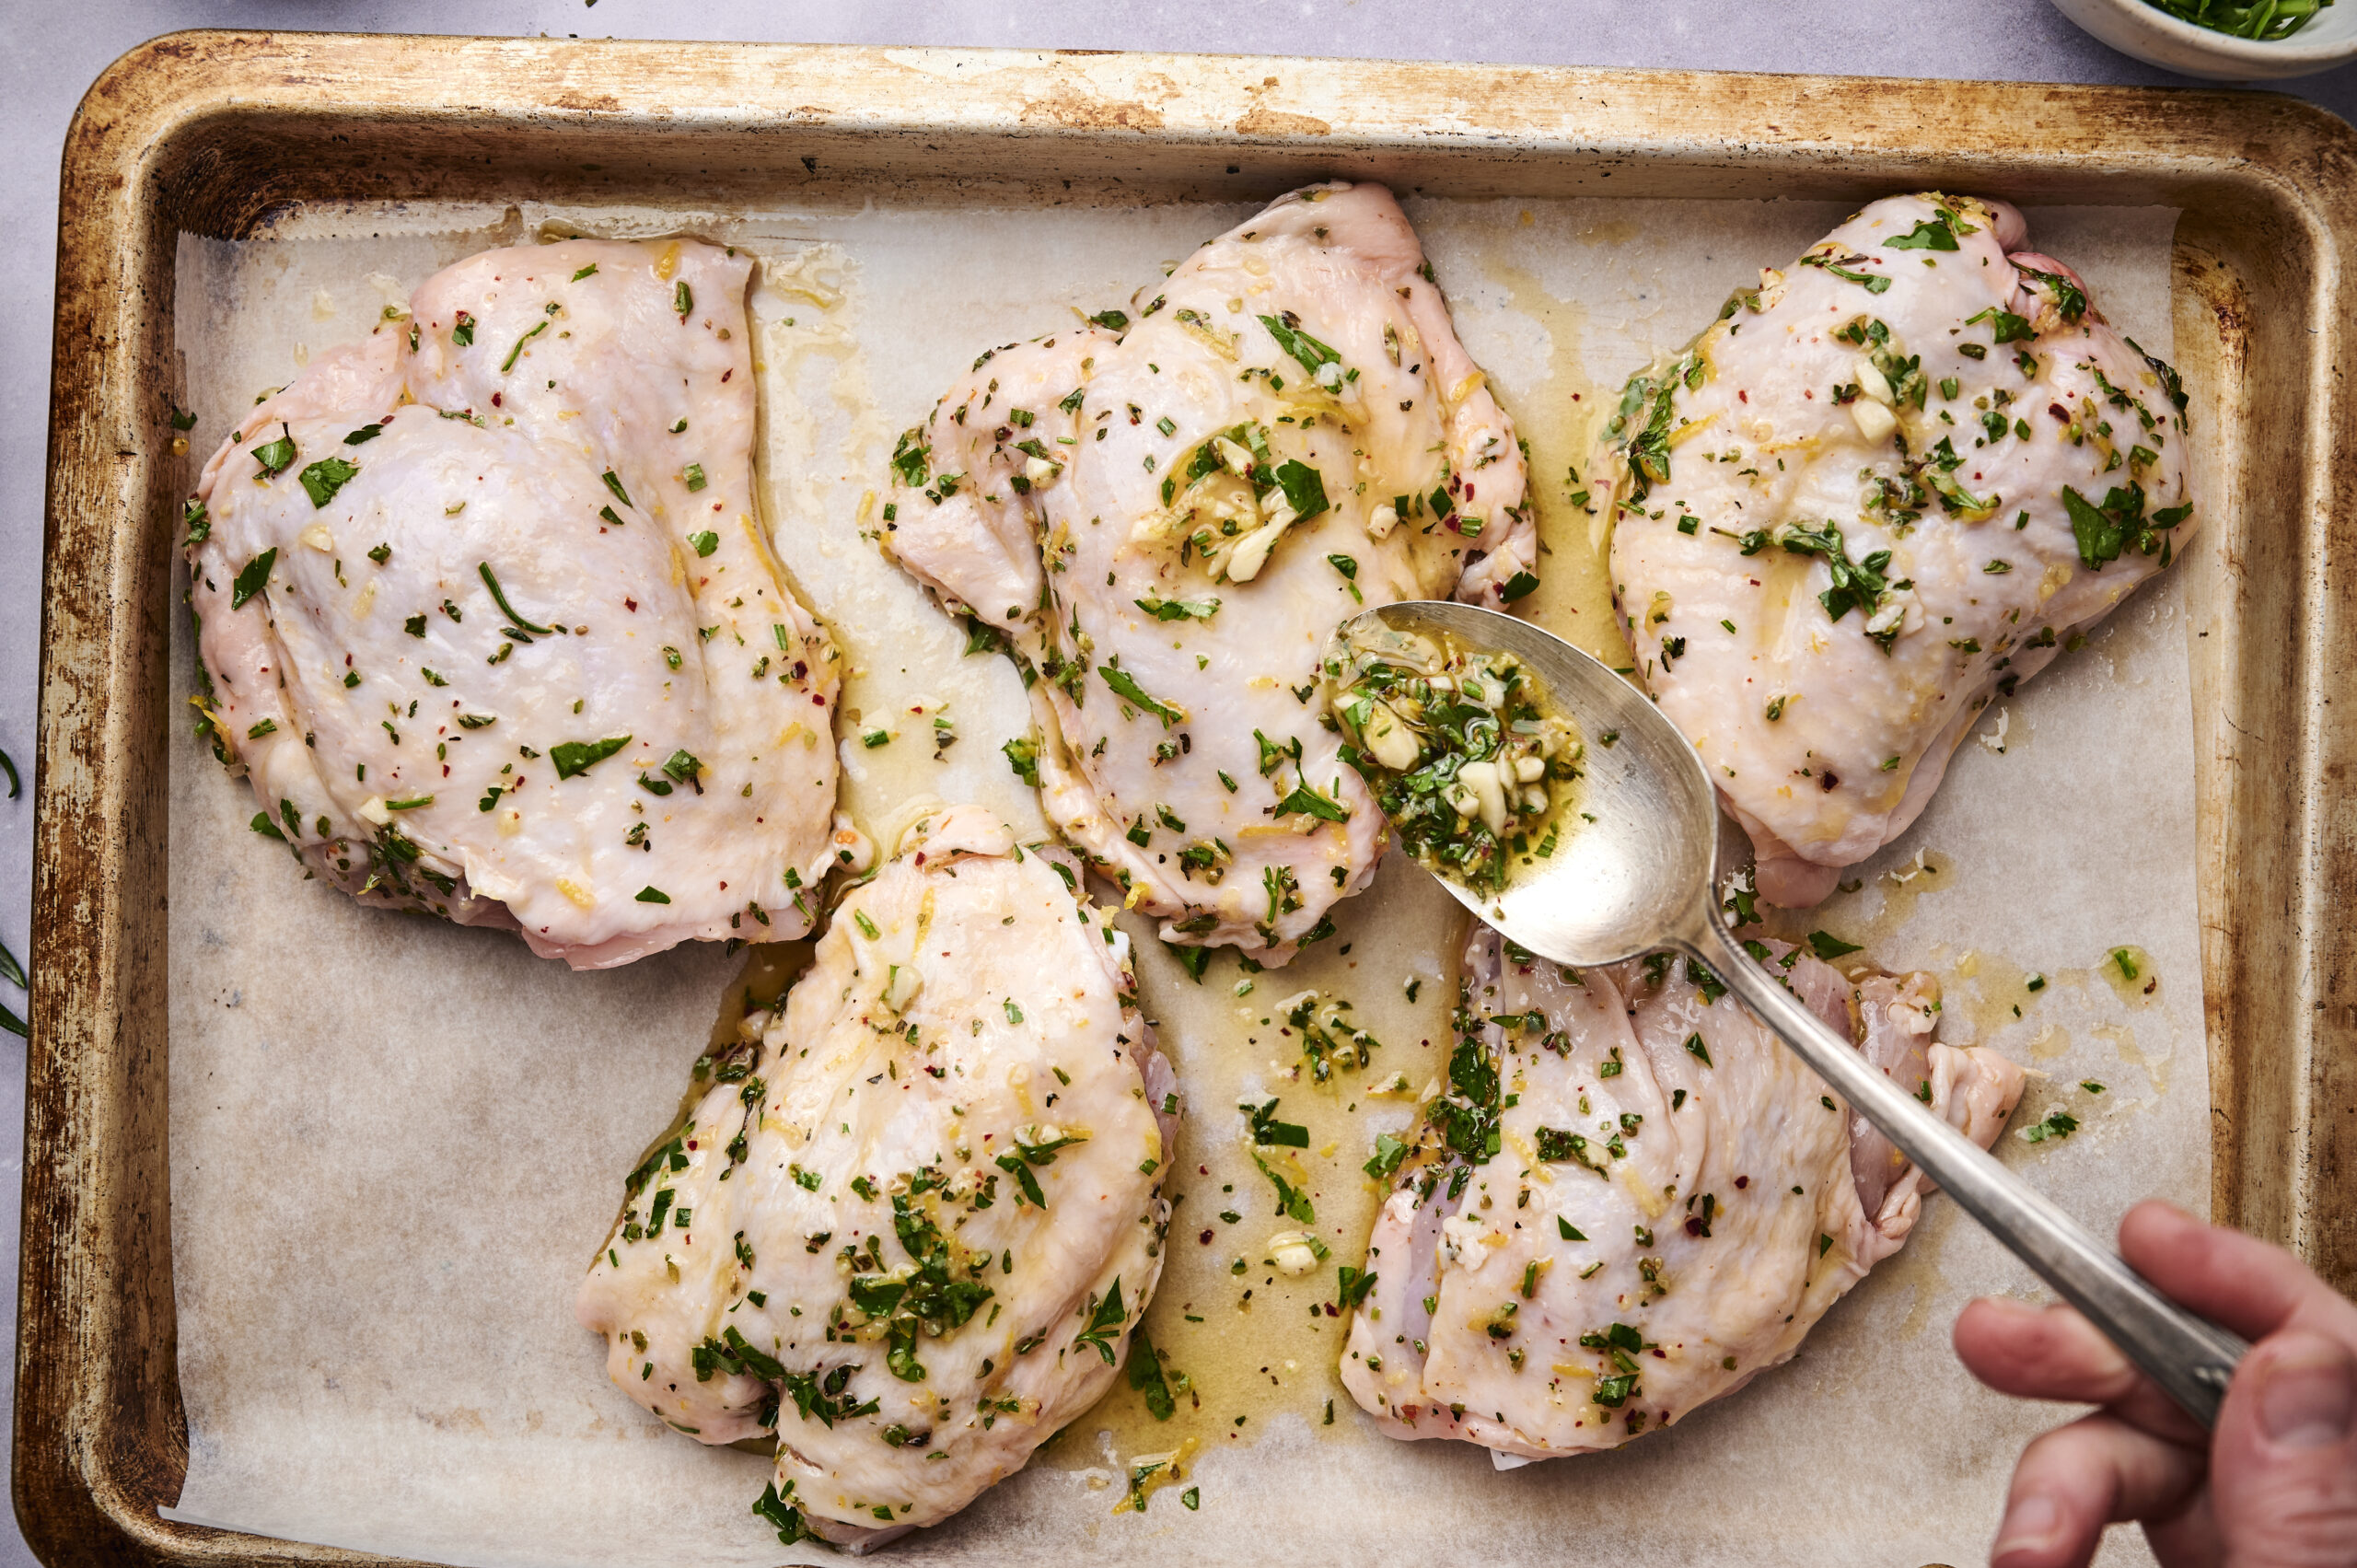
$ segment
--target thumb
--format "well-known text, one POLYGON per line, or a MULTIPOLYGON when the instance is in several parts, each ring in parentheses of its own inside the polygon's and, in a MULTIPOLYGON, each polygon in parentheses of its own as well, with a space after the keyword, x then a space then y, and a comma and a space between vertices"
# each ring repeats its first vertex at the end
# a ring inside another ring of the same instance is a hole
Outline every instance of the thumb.
POLYGON ((2219 1532, 2232 1562, 2243 1568, 2319 1568, 2357 1563, 2357 1360, 2344 1345, 2317 1334, 2288 1330, 2260 1342, 2238 1367, 2224 1400, 2213 1438, 2211 1495, 2219 1532))

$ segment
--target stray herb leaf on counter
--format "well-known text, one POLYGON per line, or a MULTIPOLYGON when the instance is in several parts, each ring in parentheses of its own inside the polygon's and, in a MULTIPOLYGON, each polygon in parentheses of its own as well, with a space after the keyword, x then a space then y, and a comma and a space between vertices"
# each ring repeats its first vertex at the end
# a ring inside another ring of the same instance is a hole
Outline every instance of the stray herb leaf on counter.
POLYGON ((1823 931, 1812 931, 1807 937, 1808 945, 1816 957, 1822 960, 1829 960, 1862 950, 1859 945, 1845 942, 1823 931))
POLYGON ((1142 1393, 1148 1411, 1157 1421, 1170 1421, 1176 1410, 1176 1402, 1158 1357, 1142 1323, 1133 1333, 1128 1359, 1127 1378, 1130 1388, 1142 1393))
POLYGON ((1273 1119, 1279 1100, 1273 1097, 1257 1106, 1249 1102, 1239 1103, 1238 1109, 1246 1113, 1253 1143, 1258 1145, 1306 1148, 1308 1144, 1307 1129, 1303 1125, 1279 1121, 1273 1119))

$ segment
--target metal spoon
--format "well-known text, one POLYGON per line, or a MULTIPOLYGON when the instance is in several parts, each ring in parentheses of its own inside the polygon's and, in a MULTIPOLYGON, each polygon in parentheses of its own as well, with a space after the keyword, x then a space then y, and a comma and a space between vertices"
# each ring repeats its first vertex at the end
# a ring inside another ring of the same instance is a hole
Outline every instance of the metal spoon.
POLYGON ((1469 650, 1509 652, 1539 678, 1557 710, 1574 722, 1586 741, 1580 809, 1594 819, 1568 833, 1542 869, 1523 868, 1501 894, 1480 895, 1442 878, 1460 902, 1516 944, 1555 962, 1579 967, 1610 964, 1668 947, 1699 958, 1829 1085, 2202 1424, 2210 1427, 2247 1342, 2168 1301, 2091 1233, 1885 1075, 1747 955, 1732 935, 1716 900, 1718 816, 1713 787, 1699 754, 1643 693, 1601 662, 1533 624, 1456 602, 1408 601, 1374 609, 1341 627, 1338 637, 1373 628, 1449 637, 1469 650))

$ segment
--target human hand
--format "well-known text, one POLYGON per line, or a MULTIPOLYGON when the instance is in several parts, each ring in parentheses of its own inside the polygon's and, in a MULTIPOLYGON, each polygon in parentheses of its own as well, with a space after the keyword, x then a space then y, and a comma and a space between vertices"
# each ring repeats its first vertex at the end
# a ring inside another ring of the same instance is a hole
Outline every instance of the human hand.
POLYGON ((2138 1520, 2164 1568, 2347 1568, 2357 1563, 2357 1309, 2284 1250, 2231 1230, 2209 1226, 2170 1205, 2147 1201, 2126 1214, 2119 1235, 2124 1259, 2163 1294, 2254 1342, 2229 1386, 2214 1432, 2206 1433, 2073 1308, 1991 1297, 1970 1302, 1955 1325, 1953 1343, 1968 1369, 1989 1388, 2019 1397, 2095 1404, 2102 1409, 2033 1440, 2016 1465, 1991 1568, 2079 1568, 2089 1562, 2108 1522, 2138 1520))

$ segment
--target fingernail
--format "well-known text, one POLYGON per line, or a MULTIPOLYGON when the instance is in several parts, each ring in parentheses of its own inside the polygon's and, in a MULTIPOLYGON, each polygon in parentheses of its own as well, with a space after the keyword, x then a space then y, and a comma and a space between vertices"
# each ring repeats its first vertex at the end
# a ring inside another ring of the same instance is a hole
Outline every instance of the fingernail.
POLYGON ((1997 1542, 1991 1551, 1992 1560, 2002 1559, 2011 1551, 2021 1550, 2043 1550, 2054 1546, 2064 1529, 2062 1510, 2052 1497, 2035 1493, 2017 1499, 2010 1504, 1997 1542))
POLYGON ((2312 1448, 2338 1444, 2349 1438, 2357 1411, 2357 1373, 2346 1351, 2324 1342, 2315 1342, 2313 1348, 2302 1347, 2273 1357, 2266 1366, 2258 1396, 2258 1420, 2264 1434, 2276 1444, 2293 1448, 2312 1448))

